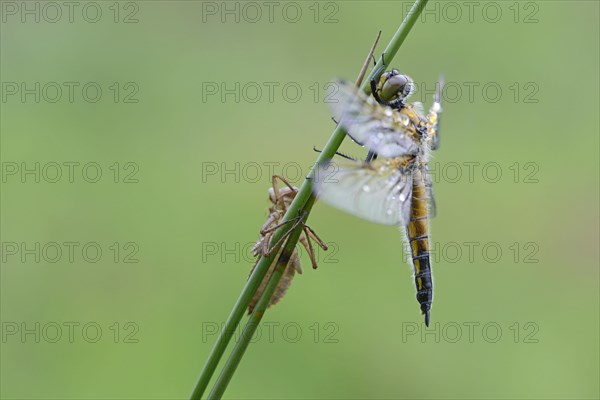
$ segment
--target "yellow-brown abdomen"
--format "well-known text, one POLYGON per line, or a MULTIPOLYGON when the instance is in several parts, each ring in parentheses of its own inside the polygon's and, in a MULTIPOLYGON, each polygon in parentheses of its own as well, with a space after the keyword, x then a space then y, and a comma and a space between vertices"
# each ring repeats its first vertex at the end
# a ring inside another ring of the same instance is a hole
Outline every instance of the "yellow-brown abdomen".
POLYGON ((421 306, 421 310, 425 317, 425 324, 429 325, 429 313, 433 297, 433 286, 429 253, 428 218, 428 202, 426 188, 423 173, 418 169, 413 176, 412 201, 411 205, 410 220, 406 228, 409 244, 411 249, 415 278, 415 283, 417 291, 417 300, 421 306))

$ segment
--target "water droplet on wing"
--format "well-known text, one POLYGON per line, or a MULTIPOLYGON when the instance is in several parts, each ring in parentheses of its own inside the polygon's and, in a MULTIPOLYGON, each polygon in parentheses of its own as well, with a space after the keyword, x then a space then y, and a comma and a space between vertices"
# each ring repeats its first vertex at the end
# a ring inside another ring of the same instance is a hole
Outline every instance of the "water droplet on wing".
POLYGON ((410 122, 408 117, 406 115, 402 114, 400 114, 400 119, 401 123, 405 126, 408 126, 409 122, 410 122))

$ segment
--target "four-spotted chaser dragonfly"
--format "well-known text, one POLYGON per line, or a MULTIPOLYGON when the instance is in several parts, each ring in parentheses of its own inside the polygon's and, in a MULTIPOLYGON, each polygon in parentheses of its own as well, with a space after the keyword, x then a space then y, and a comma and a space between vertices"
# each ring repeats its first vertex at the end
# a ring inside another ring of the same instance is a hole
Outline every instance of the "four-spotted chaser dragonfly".
MULTIPOLYGON (((276 267, 277 262, 283 249, 282 244, 298 224, 302 224, 303 231, 300 236, 299 241, 307 251, 313 268, 317 269, 317 262, 311 239, 315 241, 323 250, 328 250, 327 246, 310 227, 299 220, 291 220, 287 223, 294 223, 279 241, 270 247, 270 241, 275 230, 285 224, 280 222, 298 192, 298 188, 291 185, 284 177, 277 175, 272 175, 272 186, 269 190, 269 199, 273 205, 269 208, 269 214, 260 231, 260 237, 253 247, 252 252, 254 256, 269 256, 274 250, 278 253, 250 303, 248 309, 249 315, 253 311, 276 267), (277 181, 278 179, 287 186, 280 188, 277 181)), ((286 293, 296 272, 302 274, 300 259, 297 249, 294 250, 274 293, 269 302, 268 307, 278 303, 286 293)), ((250 276, 256 267, 256 262, 250 273, 250 276)))
POLYGON ((341 117, 340 124, 354 141, 370 150, 366 161, 346 160, 329 162, 320 166, 314 184, 315 191, 320 199, 342 210, 373 222, 389 225, 399 225, 404 227, 412 256, 417 298, 428 327, 433 296, 433 287, 429 249, 429 234, 428 217, 435 212, 431 183, 426 172, 431 150, 437 149, 439 142, 438 128, 441 109, 441 79, 429 114, 425 115, 421 103, 407 103, 406 99, 414 92, 414 82, 406 75, 400 74, 396 69, 383 73, 383 66, 371 81, 372 98, 368 97, 351 84, 344 81, 339 82, 338 102, 330 104, 334 117, 341 117))

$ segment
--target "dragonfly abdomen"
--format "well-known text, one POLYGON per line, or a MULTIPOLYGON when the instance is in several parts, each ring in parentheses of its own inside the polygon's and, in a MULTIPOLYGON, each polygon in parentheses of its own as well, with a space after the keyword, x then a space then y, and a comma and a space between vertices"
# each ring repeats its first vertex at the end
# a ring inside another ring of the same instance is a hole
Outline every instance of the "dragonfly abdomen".
POLYGON ((423 176, 420 171, 416 171, 413 178, 412 198, 410 218, 407 228, 407 234, 412 256, 417 293, 416 297, 421 307, 421 311, 425 316, 425 324, 429 326, 429 318, 430 310, 433 298, 433 286, 429 250, 428 202, 426 188, 423 176))

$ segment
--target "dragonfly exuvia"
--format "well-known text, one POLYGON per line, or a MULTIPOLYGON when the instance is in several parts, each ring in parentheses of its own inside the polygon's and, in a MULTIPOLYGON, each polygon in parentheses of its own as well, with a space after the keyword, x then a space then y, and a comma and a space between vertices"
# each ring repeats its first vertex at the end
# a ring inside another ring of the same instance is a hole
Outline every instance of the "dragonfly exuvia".
MULTIPOLYGON (((253 247, 252 252, 254 256, 268 256, 276 250, 277 255, 268 270, 256 293, 250 303, 248 309, 248 314, 252 313, 264 291, 267 284, 276 267, 278 259, 283 250, 283 243, 298 224, 302 224, 302 233, 299 240, 306 250, 314 269, 317 268, 316 254, 311 243, 311 238, 324 250, 328 250, 327 246, 319 236, 307 225, 302 220, 294 219, 287 222, 281 222, 284 216, 298 192, 298 188, 290 184, 284 177, 277 175, 272 175, 272 186, 269 190, 269 199, 272 205, 269 209, 269 214, 266 221, 260 231, 260 237, 253 247), (294 223, 279 241, 271 246, 270 242, 272 237, 278 227, 294 223), (279 188, 278 180, 286 186, 279 188)), ((302 274, 300 259, 297 249, 294 250, 274 293, 269 302, 268 307, 276 304, 283 298, 291 284, 296 272, 302 274)), ((258 263, 259 257, 251 270, 250 276, 258 263)))
POLYGON ((314 181, 314 188, 320 199, 344 211, 373 222, 404 227, 411 252, 418 301, 428 327, 431 306, 433 299, 433 286, 429 248, 429 217, 436 213, 431 184, 427 171, 431 150, 437 149, 439 142, 438 126, 441 109, 441 77, 430 112, 426 115, 420 103, 406 103, 407 98, 414 92, 414 82, 406 75, 400 74, 396 69, 383 73, 383 66, 371 81, 371 97, 366 95, 349 82, 339 81, 338 102, 330 104, 334 117, 341 117, 339 123, 354 141, 370 150, 365 162, 351 159, 330 161, 320 166, 314 181))

